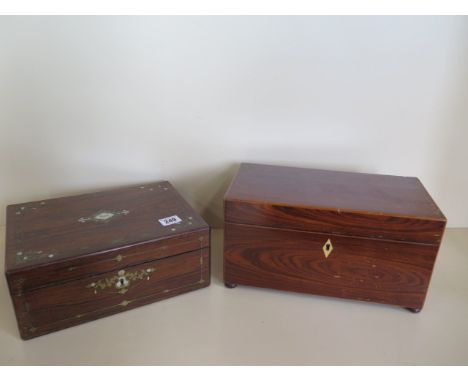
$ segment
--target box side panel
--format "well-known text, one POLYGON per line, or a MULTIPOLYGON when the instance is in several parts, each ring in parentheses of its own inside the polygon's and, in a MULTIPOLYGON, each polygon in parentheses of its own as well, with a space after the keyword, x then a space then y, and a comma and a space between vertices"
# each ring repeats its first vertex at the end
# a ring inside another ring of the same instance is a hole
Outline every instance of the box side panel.
POLYGON ((73 259, 58 260, 42 266, 38 266, 16 271, 10 275, 13 282, 13 289, 14 294, 54 284, 58 284, 73 280, 120 269, 129 266, 168 257, 202 248, 208 247, 210 243, 209 228, 149 243, 145 243, 96 254, 92 254, 73 259), (14 283, 18 279, 22 283, 14 283))
POLYGON ((32 327, 30 319, 30 315, 28 313, 28 307, 24 296, 21 291, 15 293, 11 292, 15 289, 20 291, 21 289, 17 284, 21 284, 22 280, 18 279, 12 280, 12 278, 6 275, 7 282, 14 310, 19 331, 23 339, 27 339, 28 335, 24 337, 25 330, 32 327))
POLYGON ((299 206, 287 206, 232 200, 225 200, 225 222, 277 228, 291 229, 315 232, 393 240, 420 243, 439 244, 441 240, 445 226, 445 220, 431 220, 398 216, 388 216, 380 214, 361 212, 353 212, 337 210, 316 209, 299 206))
POLYGON ((125 268, 93 277, 73 281, 58 285, 42 288, 27 292, 23 296, 26 308, 28 328, 21 324, 20 329, 23 338, 27 339, 116 313, 193 290, 208 286, 210 281, 209 247, 163 259, 125 268))
POLYGON ((230 224, 225 224, 224 276, 226 283, 247 285, 368 301, 419 309, 423 306, 437 252, 438 246, 330 235, 230 224))

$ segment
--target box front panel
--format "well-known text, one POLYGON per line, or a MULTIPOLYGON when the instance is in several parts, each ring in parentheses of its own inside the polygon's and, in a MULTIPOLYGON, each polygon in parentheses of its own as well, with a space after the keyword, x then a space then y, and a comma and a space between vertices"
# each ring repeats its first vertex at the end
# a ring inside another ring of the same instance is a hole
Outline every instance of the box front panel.
POLYGON ((321 234, 299 231, 275 229, 227 223, 225 227, 224 278, 226 283, 239 284, 369 301, 396 305, 412 308, 419 308, 423 306, 437 252, 438 246, 321 234))
POLYGON ((210 238, 209 230, 207 229, 160 240, 156 242, 145 243, 133 246, 121 248, 99 254, 93 254, 68 261, 61 261, 60 256, 55 256, 56 261, 40 267, 33 267, 23 271, 18 271, 10 277, 12 293, 17 294, 26 290, 35 289, 48 284, 64 283, 74 279, 91 277, 96 274, 115 271, 149 261, 158 260, 209 246, 210 238))
POLYGON ((207 286, 210 281, 209 254, 209 247, 164 259, 153 261, 88 278, 42 288, 27 292, 22 296, 24 308, 27 316, 28 327, 20 327, 23 338, 28 338, 88 321, 192 290, 207 286))

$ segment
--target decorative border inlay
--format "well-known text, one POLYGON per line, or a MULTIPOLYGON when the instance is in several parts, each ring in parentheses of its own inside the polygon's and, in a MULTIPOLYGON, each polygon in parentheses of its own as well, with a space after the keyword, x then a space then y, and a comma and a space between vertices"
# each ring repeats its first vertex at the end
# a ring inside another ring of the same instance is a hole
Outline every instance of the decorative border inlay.
POLYGON ((96 281, 91 283, 87 285, 87 288, 94 288, 94 294, 97 294, 99 290, 103 290, 107 288, 114 287, 120 291, 117 292, 123 294, 127 292, 130 286, 130 281, 142 280, 145 278, 149 281, 150 274, 156 271, 156 268, 149 268, 145 269, 139 270, 132 272, 127 272, 123 270, 118 271, 117 275, 107 278, 96 281))

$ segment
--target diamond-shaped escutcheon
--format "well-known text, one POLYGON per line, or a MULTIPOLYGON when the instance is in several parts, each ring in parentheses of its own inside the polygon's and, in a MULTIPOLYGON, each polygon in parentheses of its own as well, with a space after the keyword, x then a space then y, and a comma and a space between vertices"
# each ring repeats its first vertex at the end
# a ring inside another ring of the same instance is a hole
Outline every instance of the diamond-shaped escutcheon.
POLYGON ((324 254, 327 259, 329 255, 330 255, 333 250, 333 247, 330 239, 329 238, 325 244, 324 243, 323 250, 324 254))

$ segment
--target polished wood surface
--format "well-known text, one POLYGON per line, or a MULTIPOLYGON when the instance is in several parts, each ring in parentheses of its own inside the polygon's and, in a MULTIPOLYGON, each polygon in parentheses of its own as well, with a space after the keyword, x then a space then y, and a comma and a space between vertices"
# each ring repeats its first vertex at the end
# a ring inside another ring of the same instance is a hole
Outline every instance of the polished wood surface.
POLYGON ((445 218, 419 181, 414 178, 301 169, 277 166, 242 164, 225 197, 225 226, 224 277, 225 285, 231 288, 239 284, 375 302, 403 306, 417 312, 423 307, 436 257, 446 224, 445 218), (330 239, 330 254, 324 249, 330 239))
POLYGON ((395 241, 371 240, 360 238, 269 228, 256 227, 227 223, 225 227, 224 280, 226 284, 238 284, 362 300, 396 305, 413 308, 422 308, 437 253, 437 246, 430 245, 402 243, 395 241), (323 247, 329 238, 334 249, 328 257, 324 256, 323 247))
POLYGON ((88 194, 17 204, 8 206, 7 213, 6 271, 10 271, 27 268, 33 265, 47 264, 94 253, 101 253, 139 243, 148 242, 208 228, 203 220, 179 194, 169 182, 163 181, 88 194), (158 220, 176 214, 182 219, 181 223, 168 226, 161 225, 158 220), (100 213, 113 213, 112 217, 97 222, 91 219, 100 213))
POLYGON ((210 279, 209 251, 210 243, 210 229, 200 216, 191 208, 168 182, 164 181, 96 193, 9 206, 7 218, 6 253, 5 271, 21 335, 26 339, 185 292, 209 285, 210 279), (160 219, 175 216, 171 224, 161 224, 160 219))
POLYGON ((328 171, 287 167, 250 164, 242 164, 225 197, 225 221, 235 223, 287 228, 350 235, 439 244, 446 222, 444 216, 417 178, 328 171))
POLYGON ((339 209, 347 211, 362 211, 414 217, 423 217, 443 220, 444 216, 418 179, 413 177, 407 177, 309 169, 281 166, 276 166, 246 163, 242 163, 239 170, 226 195, 226 199, 245 200, 255 200, 272 204, 291 205, 339 209))
POLYGON ((441 241, 446 222, 441 220, 426 220, 418 218, 399 217, 332 210, 305 208, 301 206, 281 206, 264 203, 225 200, 225 221, 235 223, 290 229, 364 237, 425 243, 437 244, 441 241))
POLYGON ((160 259, 202 248, 209 247, 210 236, 208 228, 184 234, 174 237, 166 238, 153 242, 119 248, 102 253, 78 257, 65 261, 57 261, 39 266, 32 266, 7 274, 12 294, 21 294, 23 291, 38 288, 50 283, 62 283, 68 280, 72 280, 119 269, 149 261, 160 259))
POLYGON ((130 280, 129 284, 124 293, 113 284, 118 282, 119 272, 109 272, 92 277, 79 279, 63 284, 48 286, 25 292, 24 295, 14 297, 19 328, 22 338, 27 339, 116 313, 176 295, 208 286, 210 282, 209 249, 205 248, 194 251, 126 268, 124 275, 136 275, 135 280, 130 280), (103 289, 92 287, 93 283, 97 285, 104 282, 103 289), (108 285, 104 284, 108 280, 108 285))

